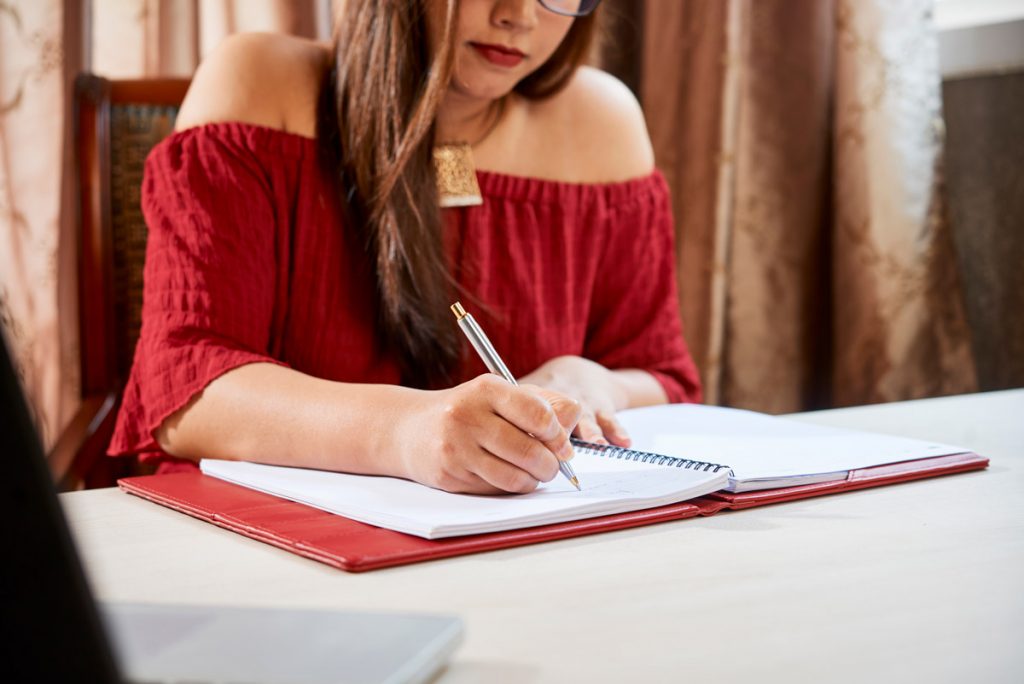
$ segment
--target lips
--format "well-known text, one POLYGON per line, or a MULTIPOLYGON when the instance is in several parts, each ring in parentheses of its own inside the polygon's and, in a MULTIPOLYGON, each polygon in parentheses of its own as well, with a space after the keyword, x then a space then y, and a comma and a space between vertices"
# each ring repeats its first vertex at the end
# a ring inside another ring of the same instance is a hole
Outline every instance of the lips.
POLYGON ((524 53, 517 49, 500 45, 471 42, 470 45, 485 59, 489 62, 497 66, 509 68, 517 66, 526 56, 524 53))

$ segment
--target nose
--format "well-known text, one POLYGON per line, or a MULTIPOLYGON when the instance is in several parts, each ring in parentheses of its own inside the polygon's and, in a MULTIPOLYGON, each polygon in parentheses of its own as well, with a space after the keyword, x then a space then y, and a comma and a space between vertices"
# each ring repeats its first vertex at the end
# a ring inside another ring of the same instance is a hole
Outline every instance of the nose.
POLYGON ((528 30, 534 28, 537 24, 537 0, 497 0, 491 14, 492 23, 501 28, 516 30, 528 30))

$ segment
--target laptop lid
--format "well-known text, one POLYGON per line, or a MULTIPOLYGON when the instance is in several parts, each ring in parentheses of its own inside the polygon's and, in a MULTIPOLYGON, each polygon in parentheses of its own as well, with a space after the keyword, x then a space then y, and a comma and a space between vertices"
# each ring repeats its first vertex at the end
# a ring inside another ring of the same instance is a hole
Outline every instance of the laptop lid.
POLYGON ((91 594, 52 483, 41 446, 4 337, 0 333, 0 399, 3 403, 0 426, 4 447, 4 471, 0 476, 0 542, 4 547, 0 578, 2 673, 5 681, 121 681, 122 672, 133 681, 296 682, 423 682, 443 667, 462 638, 462 620, 453 616, 398 613, 364 613, 330 610, 268 609, 236 607, 103 603, 99 610, 91 594))
POLYGON ((118 681, 118 670, 60 508, 40 442, 12 362, 5 335, 0 332, 0 403, 0 435, 5 446, 0 483, 0 543, 4 546, 0 592, 3 619, 0 646, 6 653, 2 670, 7 681, 118 681))

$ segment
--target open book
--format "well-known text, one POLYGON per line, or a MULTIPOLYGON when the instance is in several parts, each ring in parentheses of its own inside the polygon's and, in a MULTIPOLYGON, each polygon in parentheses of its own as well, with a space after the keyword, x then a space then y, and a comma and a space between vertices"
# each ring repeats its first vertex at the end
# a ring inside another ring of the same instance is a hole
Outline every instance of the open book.
POLYGON ((617 416, 632 438, 632 449, 727 465, 730 471, 726 491, 737 492, 784 487, 846 479, 848 471, 874 466, 968 452, 967 448, 883 434, 816 425, 744 410, 689 404, 674 404, 622 411, 617 416))
POLYGON ((635 442, 630 450, 577 442, 573 464, 583 490, 578 492, 560 476, 527 495, 481 496, 448 493, 405 480, 238 462, 203 460, 201 466, 203 473, 363 522, 430 539, 523 528, 639 510, 684 501, 723 489, 735 492, 845 479, 849 470, 966 452, 964 448, 896 437, 818 426, 746 411, 690 404, 658 406, 621 412, 619 417, 635 442))

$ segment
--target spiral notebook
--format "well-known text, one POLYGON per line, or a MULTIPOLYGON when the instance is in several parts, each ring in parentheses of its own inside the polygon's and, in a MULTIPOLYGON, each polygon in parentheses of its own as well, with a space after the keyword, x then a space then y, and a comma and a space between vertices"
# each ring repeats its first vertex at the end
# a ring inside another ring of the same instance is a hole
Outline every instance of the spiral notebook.
POLYGON ((727 465, 730 472, 726 491, 735 493, 844 480, 852 470, 969 452, 967 448, 937 442, 835 427, 817 425, 794 419, 769 415, 747 410, 690 404, 674 404, 649 407, 619 412, 618 418, 633 439, 632 449, 727 465))
POLYGON ((747 411, 695 405, 673 405, 622 412, 620 418, 635 440, 631 449, 574 441, 576 456, 572 462, 583 488, 578 492, 560 476, 527 495, 475 496, 444 492, 405 480, 238 462, 203 460, 200 468, 207 475, 328 511, 354 520, 429 539, 512 530, 636 511, 690 500, 720 490, 736 492, 845 480, 850 470, 968 452, 964 448, 911 439, 817 426, 747 411))
POLYGON ((482 496, 450 493, 398 478, 355 475, 315 470, 215 460, 201 461, 202 473, 318 508, 358 521, 417 536, 432 539, 524 528, 627 512, 681 502, 724 488, 728 481, 728 471, 723 466, 575 441, 574 469, 584 486, 579 492, 560 475, 527 495, 482 496))

